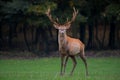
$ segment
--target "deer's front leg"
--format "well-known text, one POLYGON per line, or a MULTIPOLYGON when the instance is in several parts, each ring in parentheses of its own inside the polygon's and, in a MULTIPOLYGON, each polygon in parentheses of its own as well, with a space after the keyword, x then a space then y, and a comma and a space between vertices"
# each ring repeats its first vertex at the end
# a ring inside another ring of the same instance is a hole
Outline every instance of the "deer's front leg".
POLYGON ((65 55, 61 55, 61 70, 60 75, 61 75, 65 74, 63 72, 64 65, 64 61, 65 55))
POLYGON ((69 56, 66 56, 65 62, 64 65, 64 74, 65 72, 66 66, 69 56))

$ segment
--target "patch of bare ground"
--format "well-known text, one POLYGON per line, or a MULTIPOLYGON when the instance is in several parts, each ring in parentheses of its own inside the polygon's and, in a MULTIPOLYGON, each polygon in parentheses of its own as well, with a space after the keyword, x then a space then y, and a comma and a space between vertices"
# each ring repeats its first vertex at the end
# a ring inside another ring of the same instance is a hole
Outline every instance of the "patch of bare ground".
POLYGON ((94 51, 90 50, 91 51, 86 51, 86 55, 89 57, 120 57, 120 50, 104 50, 96 51, 98 50, 94 51))
POLYGON ((0 51, 0 59, 30 59, 39 57, 31 52, 26 51, 22 52, 23 51, 19 52, 21 51, 0 51))
MULTIPOLYGON (((59 55, 58 51, 50 52, 49 51, 49 55, 48 55, 44 53, 44 54, 40 52, 39 51, 39 55, 32 52, 24 51, 25 52, 20 51, 22 52, 18 51, 0 51, 0 59, 31 59, 45 57, 58 57, 59 55)), ((89 57, 120 57, 120 50, 98 50, 100 51, 96 50, 92 51, 94 50, 87 50, 89 51, 85 51, 86 56, 89 57)))

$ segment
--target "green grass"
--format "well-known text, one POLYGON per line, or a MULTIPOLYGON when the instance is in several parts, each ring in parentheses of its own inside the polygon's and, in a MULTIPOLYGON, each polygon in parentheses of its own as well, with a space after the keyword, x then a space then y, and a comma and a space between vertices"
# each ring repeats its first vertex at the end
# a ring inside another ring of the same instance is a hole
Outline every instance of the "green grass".
POLYGON ((120 58, 114 57, 108 57, 106 58, 89 58, 87 59, 89 68, 89 75, 87 78, 85 75, 85 70, 83 62, 82 63, 81 59, 77 58, 77 66, 74 72, 73 76, 70 76, 69 74, 71 70, 72 66, 72 63, 71 58, 68 62, 65 75, 64 76, 60 76, 59 74, 60 68, 60 58, 51 58, 33 59, 27 59, 19 60, 21 59, 16 59, 0 60, 0 80, 120 80, 120 58))

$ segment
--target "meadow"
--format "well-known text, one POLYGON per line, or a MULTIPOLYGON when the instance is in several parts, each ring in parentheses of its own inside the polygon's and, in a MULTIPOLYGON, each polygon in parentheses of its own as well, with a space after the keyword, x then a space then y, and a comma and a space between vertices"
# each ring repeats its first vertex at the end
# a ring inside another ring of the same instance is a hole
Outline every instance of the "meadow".
POLYGON ((66 69, 66 72, 64 76, 60 76, 59 74, 60 70, 60 58, 54 57, 49 57, 51 58, 47 58, 27 59, 1 59, 0 62, 0 80, 120 80, 120 58, 118 57, 109 57, 91 58, 87 58, 89 72, 89 76, 86 77, 85 74, 85 69, 84 65, 82 61, 78 56, 77 61, 77 65, 73 75, 71 77, 69 74, 72 68, 72 61, 73 60, 69 59, 66 69))

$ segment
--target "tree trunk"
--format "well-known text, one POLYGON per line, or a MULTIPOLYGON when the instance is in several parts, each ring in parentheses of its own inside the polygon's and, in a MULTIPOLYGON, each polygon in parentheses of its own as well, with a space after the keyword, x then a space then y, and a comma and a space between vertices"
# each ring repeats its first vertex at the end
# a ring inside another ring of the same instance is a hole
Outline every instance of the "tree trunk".
POLYGON ((88 49, 92 49, 93 47, 93 43, 94 31, 94 24, 92 18, 89 18, 88 21, 88 32, 89 30, 88 34, 89 36, 87 46, 88 49))
POLYGON ((110 22, 110 27, 109 38, 109 42, 108 46, 112 49, 116 48, 115 47, 115 34, 116 24, 115 23, 116 17, 113 16, 110 22))
POLYGON ((104 48, 104 44, 105 38, 107 36, 105 36, 107 28, 107 20, 105 16, 104 21, 104 27, 103 25, 104 28, 102 40, 102 48, 104 48))
POLYGON ((120 25, 119 21, 117 26, 116 33, 116 44, 117 48, 119 48, 120 50, 120 25))
POLYGON ((85 42, 85 35, 86 25, 87 24, 83 23, 78 24, 80 25, 80 39, 84 44, 85 42))
POLYGON ((27 47, 28 51, 31 51, 29 45, 28 41, 27 40, 27 32, 26 27, 27 29, 27 24, 25 23, 23 27, 23 30, 24 40, 27 47))
POLYGON ((0 50, 1 50, 3 43, 2 31, 2 26, 0 22, 0 50))
POLYGON ((48 36, 47 33, 45 29, 42 28, 44 27, 40 27, 40 31, 42 42, 43 44, 44 42, 43 47, 44 45, 44 50, 47 55, 49 55, 48 40, 48 36))
POLYGON ((53 41, 54 37, 53 39, 52 29, 52 26, 48 26, 49 36, 50 34, 49 39, 50 37, 53 41))
POLYGON ((97 45, 95 46, 97 49, 97 46, 99 50, 99 47, 101 49, 102 48, 102 44, 100 39, 99 38, 99 32, 98 28, 99 30, 98 26, 98 22, 96 18, 94 22, 95 22, 96 33, 95 37, 98 44, 98 47, 97 45))
POLYGON ((12 36, 13 32, 12 29, 12 25, 10 23, 9 27, 9 31, 8 38, 8 42, 9 48, 12 48, 12 36))
POLYGON ((36 28, 35 37, 34 44, 37 45, 39 37, 40 31, 39 33, 39 28, 36 28))
POLYGON ((34 51, 34 33, 35 29, 33 25, 31 25, 31 50, 34 51))
MULTIPOLYGON (((0 41, 2 41, 2 25, 0 25, 0 41)), ((0 22, 0 24, 1 24, 1 23, 0 22)))

